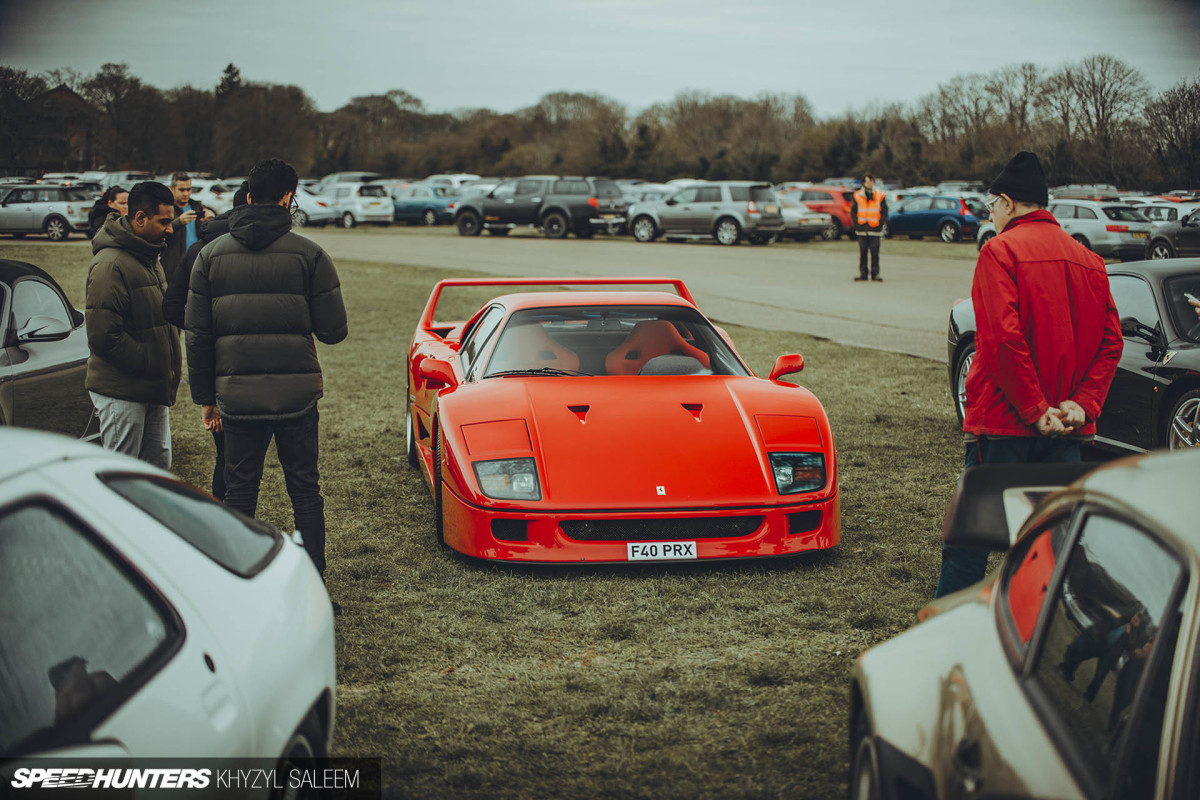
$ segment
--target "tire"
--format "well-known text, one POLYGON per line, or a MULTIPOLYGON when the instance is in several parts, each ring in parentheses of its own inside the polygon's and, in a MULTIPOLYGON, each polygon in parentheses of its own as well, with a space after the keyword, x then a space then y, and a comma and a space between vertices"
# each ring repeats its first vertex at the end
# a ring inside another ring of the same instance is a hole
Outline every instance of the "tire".
POLYGON ((980 249, 996 236, 996 232, 992 231, 987 233, 982 237, 980 239, 978 243, 978 248, 980 249))
POLYGON ((504 227, 497 228, 488 228, 489 235, 501 237, 507 236, 510 233, 511 229, 504 227))
POLYGON ((958 240, 960 232, 959 226, 952 222, 946 221, 939 226, 938 234, 941 240, 946 243, 953 243, 958 240))
POLYGON ((741 238, 741 228, 737 221, 729 217, 725 217, 718 220, 713 231, 713 236, 719 244, 726 246, 730 246, 738 244, 741 238))
POLYGON ((842 228, 840 222, 836 221, 824 229, 823 228, 821 235, 824 240, 829 241, 834 241, 840 239, 842 235, 842 228))
POLYGON ((434 422, 433 461, 434 505, 433 509, 435 537, 436 541, 440 547, 445 548, 442 491, 442 456, 443 452, 442 439, 440 432, 440 422, 434 422))
POLYGON ((652 242, 659 236, 658 228, 651 217, 643 215, 634 219, 631 228, 632 235, 636 241, 645 243, 652 242))
POLYGON ((475 211, 465 211, 460 214, 456 220, 456 224, 458 231, 461 236, 479 236, 482 228, 480 216, 475 211))
POLYGON ((292 221, 294 226, 299 227, 307 227, 309 223, 308 215, 302 209, 297 209, 292 212, 292 221))
POLYGON ((1160 239, 1152 242, 1149 249, 1148 257, 1152 260, 1162 260, 1174 258, 1175 256, 1174 250, 1168 242, 1160 239))
POLYGON ((1171 450, 1180 450, 1200 446, 1200 390, 1191 390, 1183 394, 1175 404, 1168 419, 1166 435, 1166 446, 1171 450))
POLYGON ((561 239, 566 237, 570 231, 569 221, 563 213, 559 212, 552 212, 543 217, 541 225, 547 238, 552 239, 561 239))
POLYGON ((966 379, 976 351, 975 345, 973 341, 963 347, 956 361, 951 389, 952 396, 960 425, 964 418, 965 411, 966 379))
MULTIPOLYGON (((291 775, 294 769, 312 769, 317 759, 326 757, 325 740, 319 720, 315 711, 310 710, 300 725, 288 740, 280 756, 277 767, 277 775, 291 775)), ((271 798, 303 798, 310 797, 315 798, 322 795, 322 791, 314 787, 299 787, 295 789, 290 787, 272 790, 271 798)))
POLYGON ((421 223, 425 226, 434 226, 436 223, 436 212, 430 208, 423 211, 421 218, 421 223))
POLYGON ((1090 250, 1091 248, 1090 243, 1086 237, 1080 234, 1076 234, 1072 236, 1074 240, 1086 248, 1090 250))
POLYGON ((882 789, 878 758, 875 743, 871 736, 865 713, 860 710, 855 720, 852 739, 851 771, 848 797, 854 800, 882 800, 882 789))
POLYGON ((59 216, 52 216, 44 223, 44 231, 49 241, 58 242, 64 241, 69 238, 70 232, 70 225, 65 219, 59 216))
POLYGON ((357 223, 352 213, 350 212, 345 212, 341 218, 341 226, 346 229, 351 229, 355 227, 357 223))
POLYGON ((411 412, 411 402, 408 398, 410 392, 406 391, 406 413, 405 417, 406 431, 406 455, 409 466, 414 468, 418 466, 418 453, 415 439, 414 422, 411 412))

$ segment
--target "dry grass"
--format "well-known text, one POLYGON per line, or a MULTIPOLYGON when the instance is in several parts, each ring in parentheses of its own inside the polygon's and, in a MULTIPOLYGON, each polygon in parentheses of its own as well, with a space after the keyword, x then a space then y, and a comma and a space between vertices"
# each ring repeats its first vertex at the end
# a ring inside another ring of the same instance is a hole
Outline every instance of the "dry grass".
MULTIPOLYGON (((808 366, 798 378, 821 398, 831 419, 841 468, 843 543, 833 551, 782 561, 644 567, 520 568, 475 563, 446 554, 435 545, 428 492, 403 453, 404 360, 415 322, 431 287, 446 271, 345 262, 339 264, 350 317, 350 339, 320 352, 327 380, 322 405, 322 467, 329 525, 329 587, 345 611, 338 621, 339 709, 336 748, 340 755, 383 755, 389 797, 838 797, 846 792, 847 674, 859 651, 906 628, 936 586, 940 522, 961 466, 961 450, 943 365, 915 358, 837 345, 807 336, 726 326, 750 366, 763 375, 780 352, 802 352, 808 366)), ((178 474, 207 487, 212 447, 183 388, 172 414, 178 474)), ((89 251, 81 247, 0 245, 0 255, 34 261, 62 280, 75 302, 80 303, 89 251)), ((265 478, 259 515, 283 527, 290 523, 290 512, 277 465, 265 478)))

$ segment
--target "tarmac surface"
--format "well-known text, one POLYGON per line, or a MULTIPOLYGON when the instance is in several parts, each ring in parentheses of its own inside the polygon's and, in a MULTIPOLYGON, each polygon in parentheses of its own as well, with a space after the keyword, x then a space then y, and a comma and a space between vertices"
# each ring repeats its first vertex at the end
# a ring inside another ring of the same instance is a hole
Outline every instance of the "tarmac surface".
POLYGON ((395 227, 351 230, 307 228, 298 231, 322 245, 333 258, 474 271, 505 276, 558 277, 662 276, 683 279, 706 315, 717 321, 777 330, 796 331, 844 343, 907 354, 946 362, 946 332, 950 308, 956 299, 968 297, 977 253, 973 242, 949 244, 934 240, 884 240, 881 250, 881 282, 856 282, 858 246, 852 241, 723 246, 707 242, 642 244, 627 237, 549 240, 539 235, 461 237, 450 227, 426 228, 395 227))

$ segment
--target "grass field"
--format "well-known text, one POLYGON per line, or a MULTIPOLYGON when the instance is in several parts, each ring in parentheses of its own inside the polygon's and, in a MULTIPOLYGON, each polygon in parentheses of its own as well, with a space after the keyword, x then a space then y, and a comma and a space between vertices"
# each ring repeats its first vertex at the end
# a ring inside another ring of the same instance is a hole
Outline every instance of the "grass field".
MULTIPOLYGON (((765 375, 777 354, 800 351, 808 367, 796 378, 820 397, 831 419, 841 470, 843 541, 835 550, 782 561, 639 567, 515 568, 469 562, 443 552, 435 544, 428 491, 403 454, 404 358, 416 319, 434 282, 451 272, 343 261, 338 264, 349 314, 351 337, 337 347, 319 347, 327 394, 321 404, 323 489, 327 501, 329 590, 345 611, 337 622, 339 685, 336 753, 384 757, 386 795, 398 797, 608 797, 823 798, 844 796, 847 760, 847 676, 859 651, 906 628, 936 587, 941 520, 961 466, 961 447, 943 365, 921 359, 837 345, 807 336, 726 326, 755 372, 765 375)), ((206 488, 211 474, 211 444, 184 385, 172 416, 178 475, 206 488)), ((56 276, 80 308, 90 251, 83 246, 0 244, 0 256, 33 261, 56 276)), ((291 524, 280 469, 268 462, 259 515, 283 528, 291 524)))

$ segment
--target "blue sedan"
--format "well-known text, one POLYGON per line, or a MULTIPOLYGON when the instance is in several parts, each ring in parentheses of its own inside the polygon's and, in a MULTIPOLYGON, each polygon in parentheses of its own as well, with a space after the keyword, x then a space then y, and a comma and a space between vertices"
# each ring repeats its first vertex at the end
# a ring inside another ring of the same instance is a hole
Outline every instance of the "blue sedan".
POLYGON ((458 198, 450 187, 421 184, 415 184, 395 191, 393 195, 394 209, 394 218, 395 222, 420 223, 429 226, 452 221, 452 206, 458 198))
POLYGON ((973 238, 983 220, 989 216, 982 202, 973 197, 945 195, 925 195, 911 197, 889 212, 888 219, 888 235, 904 235, 917 239, 927 236, 937 236, 946 242, 955 242, 964 236, 973 238))

